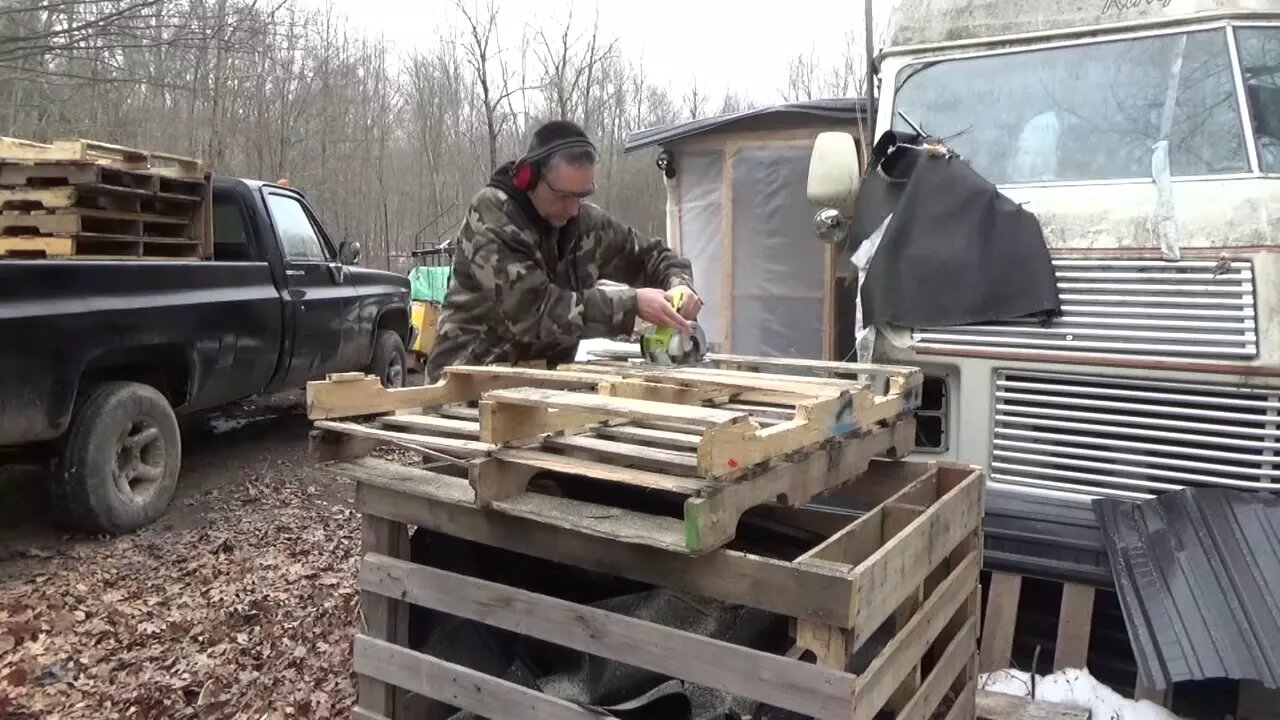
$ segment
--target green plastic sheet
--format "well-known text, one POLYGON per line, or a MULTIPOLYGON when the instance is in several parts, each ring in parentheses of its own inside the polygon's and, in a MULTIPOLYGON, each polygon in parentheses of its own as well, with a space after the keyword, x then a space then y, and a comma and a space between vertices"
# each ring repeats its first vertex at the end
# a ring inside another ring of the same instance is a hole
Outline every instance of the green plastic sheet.
POLYGON ((411 296, 413 300, 424 301, 439 304, 443 302, 451 276, 451 267, 415 267, 408 273, 411 284, 411 296))

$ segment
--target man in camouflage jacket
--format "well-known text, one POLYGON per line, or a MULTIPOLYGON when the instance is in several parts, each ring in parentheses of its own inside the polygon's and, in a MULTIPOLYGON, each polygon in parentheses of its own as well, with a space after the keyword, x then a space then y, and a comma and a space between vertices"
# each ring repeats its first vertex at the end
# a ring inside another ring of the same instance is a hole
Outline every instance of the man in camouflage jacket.
POLYGON ((445 367, 544 360, 552 365, 573 361, 581 339, 632 335, 637 317, 652 323, 686 331, 702 305, 694 291, 691 263, 675 254, 661 239, 642 237, 598 207, 582 201, 594 191, 595 148, 582 130, 570 122, 552 121, 537 130, 525 158, 497 169, 486 186, 474 196, 455 246, 452 277, 437 324, 435 344, 426 371, 431 382, 438 381, 445 367), (678 312, 671 307, 670 296, 678 288, 687 297, 678 312), (603 279, 623 286, 597 285, 603 279))

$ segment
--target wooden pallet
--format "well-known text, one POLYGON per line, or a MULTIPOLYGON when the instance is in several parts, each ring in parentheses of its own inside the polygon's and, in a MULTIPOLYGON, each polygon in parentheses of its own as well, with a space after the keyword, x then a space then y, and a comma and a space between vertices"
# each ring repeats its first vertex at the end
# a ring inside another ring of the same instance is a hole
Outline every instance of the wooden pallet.
MULTIPOLYGON (((315 453, 322 460, 346 459, 368 453, 380 444, 395 445, 465 469, 479 505, 557 525, 580 526, 589 533, 698 554, 726 545, 734 536, 740 517, 751 508, 777 500, 796 506, 862 473, 876 456, 904 456, 914 448, 913 394, 876 395, 865 381, 773 375, 708 368, 644 369, 582 365, 556 371, 521 368, 454 367, 433 387, 390 390, 359 374, 308 385, 309 416, 316 420, 315 453), (585 502, 569 517, 551 513, 528 487, 536 475, 547 472, 589 479, 682 499, 676 511, 665 514, 619 506, 603 509, 585 502), (390 413, 362 422, 319 419, 371 414, 390 413), (478 400, 478 407, 458 407, 478 400)), ((919 382, 909 374, 895 373, 896 387, 915 387, 919 382)))
POLYGON ((20 258, 192 260, 213 257, 212 184, 201 163, 192 159, 77 139, 45 144, 0 137, 0 257, 20 258))
POLYGON ((190 222, 194 211, 202 201, 200 194, 186 194, 103 184, 82 184, 82 185, 19 187, 0 187, 0 211, 45 211, 54 212, 71 209, 124 212, 163 216, 190 222))
MULTIPOLYGON (((1005 572, 992 572, 990 582, 983 626, 982 653, 982 672, 988 672, 1010 668, 1016 631, 1023 576, 1005 572)), ((1071 668, 1087 669, 1088 653, 1090 644, 1096 587, 1082 583, 1064 582, 1058 620, 1056 640, 1053 646, 1053 672, 1071 668)))
POLYGON ((205 177, 206 170, 202 162, 192 158, 126 147, 80 138, 56 140, 49 144, 16 138, 0 137, 0 161, 52 163, 82 163, 89 162, 107 164, 123 169, 145 171, 160 175, 201 179, 205 177))
POLYGON ((770 519, 777 526, 813 532, 820 540, 798 557, 778 557, 724 549, 697 556, 675 553, 475 507, 467 480, 437 473, 420 474, 398 464, 366 458, 334 466, 357 483, 357 508, 362 515, 364 547, 359 576, 363 623, 355 642, 354 661, 359 680, 357 718, 402 718, 412 693, 492 718, 600 719, 595 711, 407 647, 407 606, 413 604, 822 719, 869 720, 885 709, 902 718, 975 718, 983 476, 981 469, 942 464, 879 461, 851 487, 864 487, 873 509, 853 521, 847 514, 808 508, 776 508, 770 519), (794 648, 785 655, 774 655, 619 614, 407 561, 408 525, 556 562, 792 617, 794 648))

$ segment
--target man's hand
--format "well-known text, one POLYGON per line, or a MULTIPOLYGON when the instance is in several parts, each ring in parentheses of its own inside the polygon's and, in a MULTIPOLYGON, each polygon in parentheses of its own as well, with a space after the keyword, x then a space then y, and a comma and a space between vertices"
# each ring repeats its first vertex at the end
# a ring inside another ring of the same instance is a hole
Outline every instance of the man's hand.
POLYGON ((638 288, 636 292, 637 314, 641 319, 660 327, 671 327, 686 333, 689 329, 689 322, 672 307, 669 293, 655 288, 638 288))
POLYGON ((702 302, 699 296, 690 288, 684 284, 671 289, 667 292, 668 302, 672 300, 677 292, 682 293, 682 299, 683 303, 678 309, 679 314, 688 321, 696 320, 702 306, 702 302))

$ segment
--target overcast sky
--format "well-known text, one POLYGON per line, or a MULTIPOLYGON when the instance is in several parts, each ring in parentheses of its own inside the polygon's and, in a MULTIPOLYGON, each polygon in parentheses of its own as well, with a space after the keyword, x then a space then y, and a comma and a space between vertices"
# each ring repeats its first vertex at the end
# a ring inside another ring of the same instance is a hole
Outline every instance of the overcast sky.
MULTIPOLYGON (((782 3, 765 0, 754 6, 741 0, 565 0, 557 3, 549 0, 496 0, 501 9, 500 26, 503 40, 517 41, 523 25, 544 26, 561 24, 572 7, 575 25, 587 29, 598 12, 603 35, 617 37, 624 54, 634 61, 642 60, 652 83, 668 87, 678 97, 687 92, 695 76, 700 88, 716 99, 728 90, 766 102, 776 101, 787 80, 787 63, 796 54, 813 52, 834 62, 842 54, 849 32, 861 28, 864 8, 861 0, 790 0, 782 3)), ((455 0, 310 0, 318 6, 328 2, 362 28, 383 36, 405 50, 434 43, 441 20, 456 22, 455 0)), ((892 0, 874 0, 878 27, 887 16, 892 0)), ((486 0, 463 0, 470 7, 486 0)))

